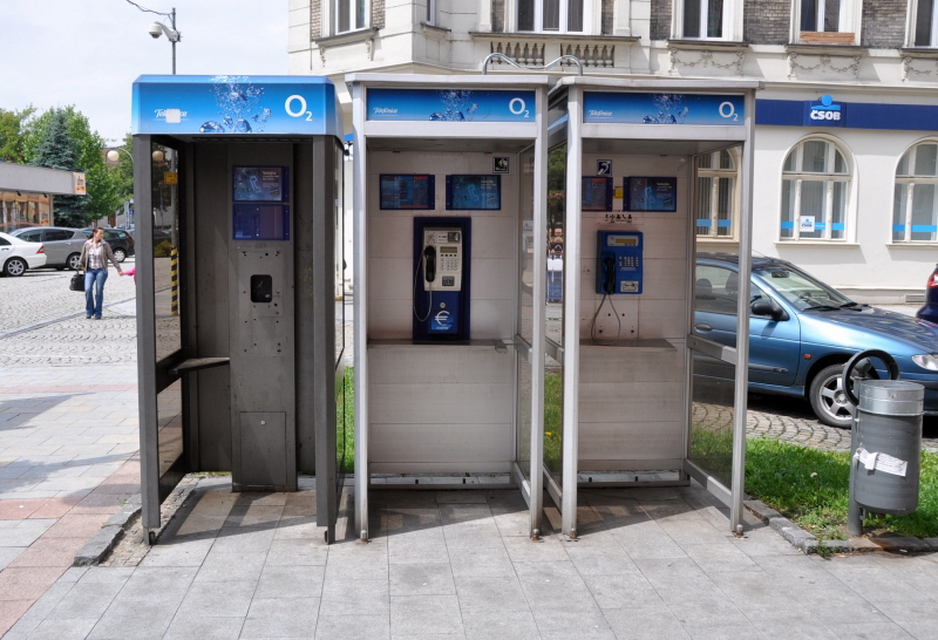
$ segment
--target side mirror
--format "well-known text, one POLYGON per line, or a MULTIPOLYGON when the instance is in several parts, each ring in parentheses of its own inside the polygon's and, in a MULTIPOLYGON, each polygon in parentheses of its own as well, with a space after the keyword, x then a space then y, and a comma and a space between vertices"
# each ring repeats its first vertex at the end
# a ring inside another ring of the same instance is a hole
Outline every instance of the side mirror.
POLYGON ((759 316, 767 316, 771 317, 773 321, 784 321, 791 318, 784 309, 773 300, 764 298, 760 298, 751 303, 751 314, 759 316))

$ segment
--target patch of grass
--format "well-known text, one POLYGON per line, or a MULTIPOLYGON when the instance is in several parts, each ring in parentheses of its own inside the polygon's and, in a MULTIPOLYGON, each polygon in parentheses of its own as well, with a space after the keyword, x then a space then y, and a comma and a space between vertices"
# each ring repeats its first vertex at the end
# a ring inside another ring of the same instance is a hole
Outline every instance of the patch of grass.
MULTIPOLYGON (((846 537, 848 502, 850 455, 846 452, 824 451, 765 438, 758 438, 747 441, 746 468, 746 492, 782 514, 820 539, 842 539, 846 537)), ((918 509, 909 515, 889 515, 864 521, 864 530, 905 536, 926 537, 938 536, 938 455, 924 451, 922 454, 918 509)))
POLYGON ((344 390, 339 396, 336 409, 337 449, 337 468, 340 473, 353 473, 354 469, 354 371, 352 367, 347 367, 344 372, 344 390))

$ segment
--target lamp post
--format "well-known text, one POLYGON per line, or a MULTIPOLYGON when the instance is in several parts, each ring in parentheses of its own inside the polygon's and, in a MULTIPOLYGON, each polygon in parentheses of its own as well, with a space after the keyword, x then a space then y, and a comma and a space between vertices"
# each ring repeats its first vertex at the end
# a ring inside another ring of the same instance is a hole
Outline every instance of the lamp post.
POLYGON ((152 10, 144 7, 131 0, 126 1, 142 11, 152 13, 169 18, 170 26, 167 26, 163 23, 159 21, 154 21, 147 32, 155 39, 159 38, 161 35, 165 35, 172 45, 172 74, 176 75, 176 43, 181 39, 181 35, 176 26, 176 13, 174 7, 169 14, 152 10))

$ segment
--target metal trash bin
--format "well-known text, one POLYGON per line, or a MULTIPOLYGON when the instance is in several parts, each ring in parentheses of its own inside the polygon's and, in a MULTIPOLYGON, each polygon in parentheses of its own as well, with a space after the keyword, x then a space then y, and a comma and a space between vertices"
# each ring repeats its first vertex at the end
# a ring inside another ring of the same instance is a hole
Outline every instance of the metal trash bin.
POLYGON ((844 367, 842 385, 849 401, 854 407, 854 415, 851 448, 847 534, 859 536, 862 532, 863 512, 870 513, 903 515, 913 512, 918 506, 923 415, 924 387, 916 383, 898 380, 899 372, 897 362, 887 353, 876 349, 856 353, 844 367), (892 380, 867 379, 855 381, 856 392, 851 388, 852 374, 861 362, 873 375, 871 358, 877 358, 885 364, 892 380))
POLYGON ((924 387, 916 383, 899 380, 864 380, 857 383, 859 402, 855 419, 851 450, 852 454, 851 474, 853 487, 853 499, 870 513, 907 514, 915 510, 918 504, 924 387))

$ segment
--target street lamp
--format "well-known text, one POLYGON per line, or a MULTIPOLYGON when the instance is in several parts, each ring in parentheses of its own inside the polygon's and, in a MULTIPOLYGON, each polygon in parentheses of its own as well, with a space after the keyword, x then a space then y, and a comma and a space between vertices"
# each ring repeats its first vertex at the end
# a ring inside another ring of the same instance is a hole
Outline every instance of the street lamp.
POLYGON ((165 35, 172 45, 172 74, 176 75, 176 43, 181 39, 181 35, 176 26, 176 15, 175 8, 168 14, 152 10, 144 7, 131 0, 126 1, 142 11, 152 13, 169 18, 170 26, 167 26, 163 23, 159 21, 154 21, 147 32, 155 39, 159 38, 161 35, 165 35))

